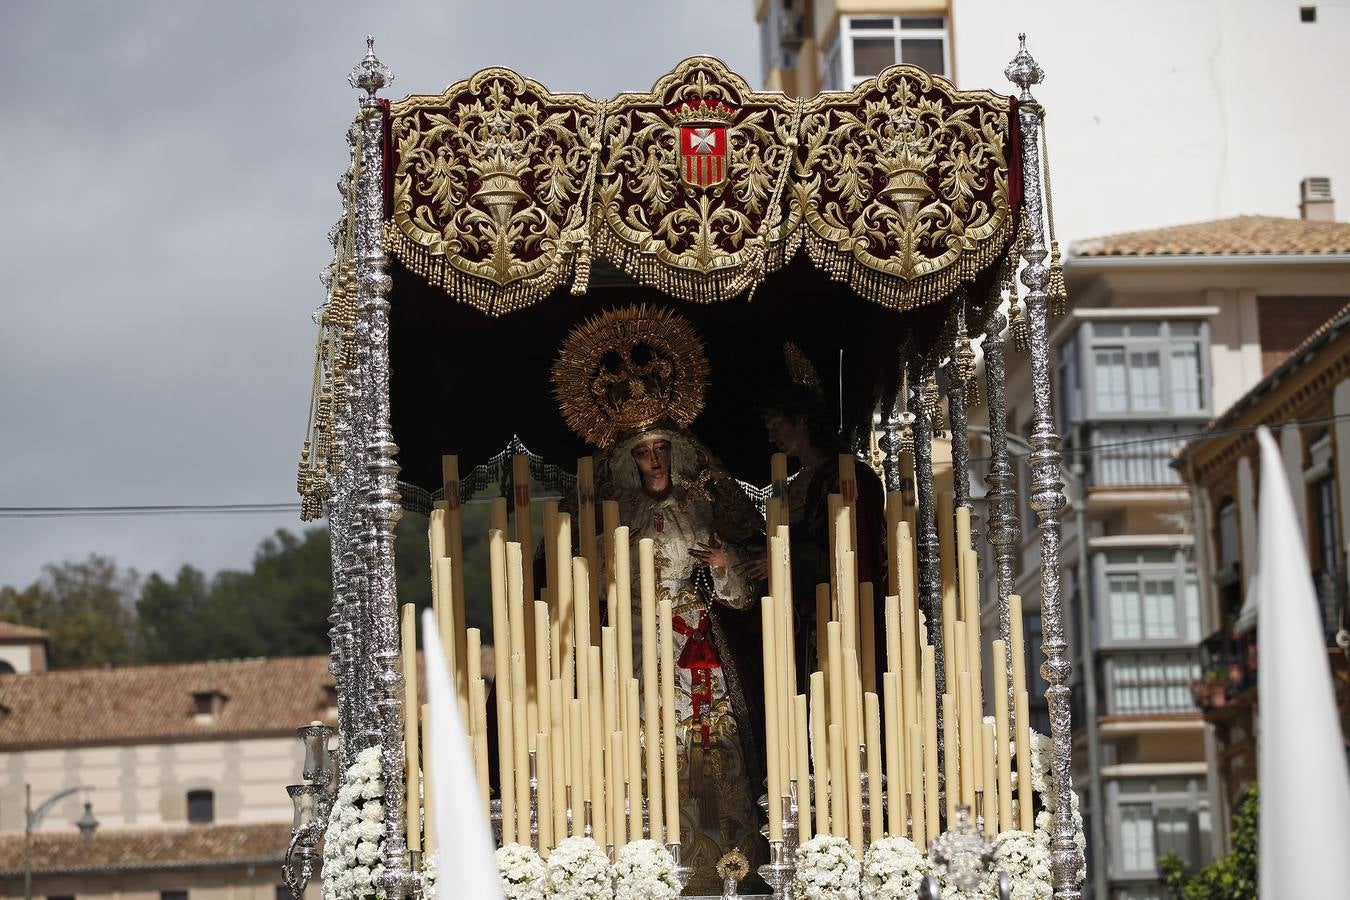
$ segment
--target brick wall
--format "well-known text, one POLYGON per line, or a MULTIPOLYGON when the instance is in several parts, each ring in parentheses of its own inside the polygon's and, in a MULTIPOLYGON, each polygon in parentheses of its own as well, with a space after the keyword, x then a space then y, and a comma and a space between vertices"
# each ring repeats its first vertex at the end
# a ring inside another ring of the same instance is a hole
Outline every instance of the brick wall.
POLYGON ((1350 301, 1350 297, 1283 297, 1263 296, 1258 298, 1258 316, 1259 336, 1262 358, 1262 375, 1268 374, 1277 367, 1320 326, 1330 319, 1350 301))

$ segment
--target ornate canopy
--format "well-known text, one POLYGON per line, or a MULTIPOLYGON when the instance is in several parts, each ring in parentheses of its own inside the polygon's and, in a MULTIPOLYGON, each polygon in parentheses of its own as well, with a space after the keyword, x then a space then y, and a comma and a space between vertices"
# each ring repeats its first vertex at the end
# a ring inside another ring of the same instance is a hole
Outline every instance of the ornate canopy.
POLYGON ((487 68, 435 95, 412 95, 385 106, 386 246, 394 260, 391 301, 392 409, 404 480, 433 490, 440 484, 439 453, 454 451, 474 463, 501 449, 514 433, 548 457, 564 464, 585 450, 567 429, 547 390, 547 364, 569 330, 585 317, 621 304, 679 304, 707 343, 712 372, 708 409, 695 428, 743 477, 763 479, 767 447, 743 437, 757 400, 784 380, 781 344, 792 339, 829 378, 826 394, 841 398, 840 419, 846 433, 861 433, 880 399, 894 392, 902 349, 911 360, 926 360, 944 328, 950 336, 958 304, 970 329, 982 323, 1017 235, 1022 177, 1015 100, 985 91, 957 91, 949 82, 914 67, 894 66, 851 90, 802 99, 755 91, 717 59, 693 56, 646 91, 603 100, 549 89, 506 68, 487 68))

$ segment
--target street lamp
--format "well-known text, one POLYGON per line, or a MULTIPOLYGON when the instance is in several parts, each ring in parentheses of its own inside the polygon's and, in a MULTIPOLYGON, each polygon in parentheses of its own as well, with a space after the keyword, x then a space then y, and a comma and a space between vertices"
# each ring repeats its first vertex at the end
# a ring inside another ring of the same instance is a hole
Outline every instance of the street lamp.
MULTIPOLYGON (((76 786, 59 791, 51 795, 36 810, 32 806, 32 798, 31 785, 25 784, 24 878, 24 900, 32 900, 32 875, 31 838, 32 832, 38 828, 46 814, 60 801, 77 792, 93 790, 91 786, 76 786)), ((99 824, 92 812, 92 804, 86 800, 83 815, 74 823, 85 838, 91 837, 99 824)))
POLYGON ((87 800, 84 804, 84 811, 80 818, 76 820, 75 824, 83 837, 88 838, 92 836, 97 828, 99 823, 92 813, 92 803, 87 800))

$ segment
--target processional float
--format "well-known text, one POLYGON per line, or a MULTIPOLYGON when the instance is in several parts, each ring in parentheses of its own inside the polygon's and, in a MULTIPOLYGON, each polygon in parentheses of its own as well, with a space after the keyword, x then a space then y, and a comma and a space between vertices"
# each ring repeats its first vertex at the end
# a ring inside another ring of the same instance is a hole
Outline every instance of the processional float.
MULTIPOLYGON (((707 745, 708 713, 676 704, 673 638, 691 633, 650 582, 659 547, 630 537, 580 436, 613 447, 607 424, 649 425, 632 411, 655 403, 663 423, 692 428, 758 509, 764 595, 749 611, 762 659, 752 690, 762 711, 743 738, 769 841, 760 872, 778 897, 799 893, 830 853, 867 861, 885 838, 907 839, 922 858, 914 867, 963 897, 998 891, 999 835, 1036 832, 1044 863, 1045 892, 1076 899, 1084 865, 1070 766, 1069 670, 1060 585, 1060 455, 1051 402, 1048 318, 1064 298, 1042 159, 1043 110, 1030 93, 1043 74, 1023 45, 1005 72, 1021 96, 962 90, 915 67, 893 66, 851 90, 802 99, 755 91, 715 58, 688 58, 646 92, 603 99, 555 92, 506 68, 486 69, 436 95, 376 96, 392 78, 371 45, 349 80, 363 96, 348 139, 352 152, 319 324, 312 419, 298 477, 305 519, 327 516, 333 552, 332 671, 337 683, 339 725, 300 728, 308 752, 285 875, 294 892, 304 891, 327 829, 325 891, 336 897, 429 893, 421 785, 436 776, 435 750, 420 739, 413 621, 395 598, 394 529, 404 507, 430 514, 434 600, 483 792, 500 841, 543 858, 570 837, 591 837, 612 856, 645 838, 670 847, 672 863, 687 862, 700 725, 707 745), (785 460, 744 437, 783 370, 810 371, 846 447, 829 507, 828 577, 812 598, 792 597, 791 489, 785 460), (1021 536, 1005 406, 1005 335, 1030 356, 1033 396, 1027 499, 1039 518, 1041 614, 1051 735, 1030 734, 1015 568, 1021 536), (465 622, 463 505, 494 487, 489 555, 496 679, 482 678, 479 633, 465 622), (883 577, 860 584, 856 466, 878 465, 886 491, 883 577), (972 511, 969 411, 986 395, 989 458, 983 534, 972 511), (993 571, 991 598, 981 601, 982 536, 993 571), (813 612, 814 640, 797 645, 803 609, 813 612), (543 507, 543 534, 532 535, 531 507, 543 507), (561 497, 531 500, 532 481, 561 497), (985 385, 978 385, 975 344, 981 346, 985 385)), ((729 896, 748 863, 732 851, 718 865, 729 896)), ((856 886, 833 884, 820 896, 856 896, 856 886)))

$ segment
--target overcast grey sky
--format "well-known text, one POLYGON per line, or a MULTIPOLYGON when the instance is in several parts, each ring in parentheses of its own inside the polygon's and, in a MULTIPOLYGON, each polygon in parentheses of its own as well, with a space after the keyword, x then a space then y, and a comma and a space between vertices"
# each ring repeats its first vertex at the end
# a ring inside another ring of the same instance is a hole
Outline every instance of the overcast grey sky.
MULTIPOLYGON (((747 0, 688 0, 675 4, 639 0, 376 2, 2 0, 0 9, 3 152, 0 181, 0 506, 273 502, 294 500, 294 472, 306 410, 314 328, 309 314, 323 298, 317 275, 331 255, 325 235, 340 210, 334 184, 346 161, 345 130, 356 108, 345 79, 369 32, 397 80, 386 93, 433 92, 485 65, 508 65, 557 89, 604 95, 649 85, 687 54, 712 53, 758 83, 758 37, 747 0)), ((276 527, 298 527, 291 515, 0 520, 0 584, 27 584, 46 562, 104 553, 144 571, 170 572, 185 562, 210 570, 246 566, 258 541, 276 527)))

